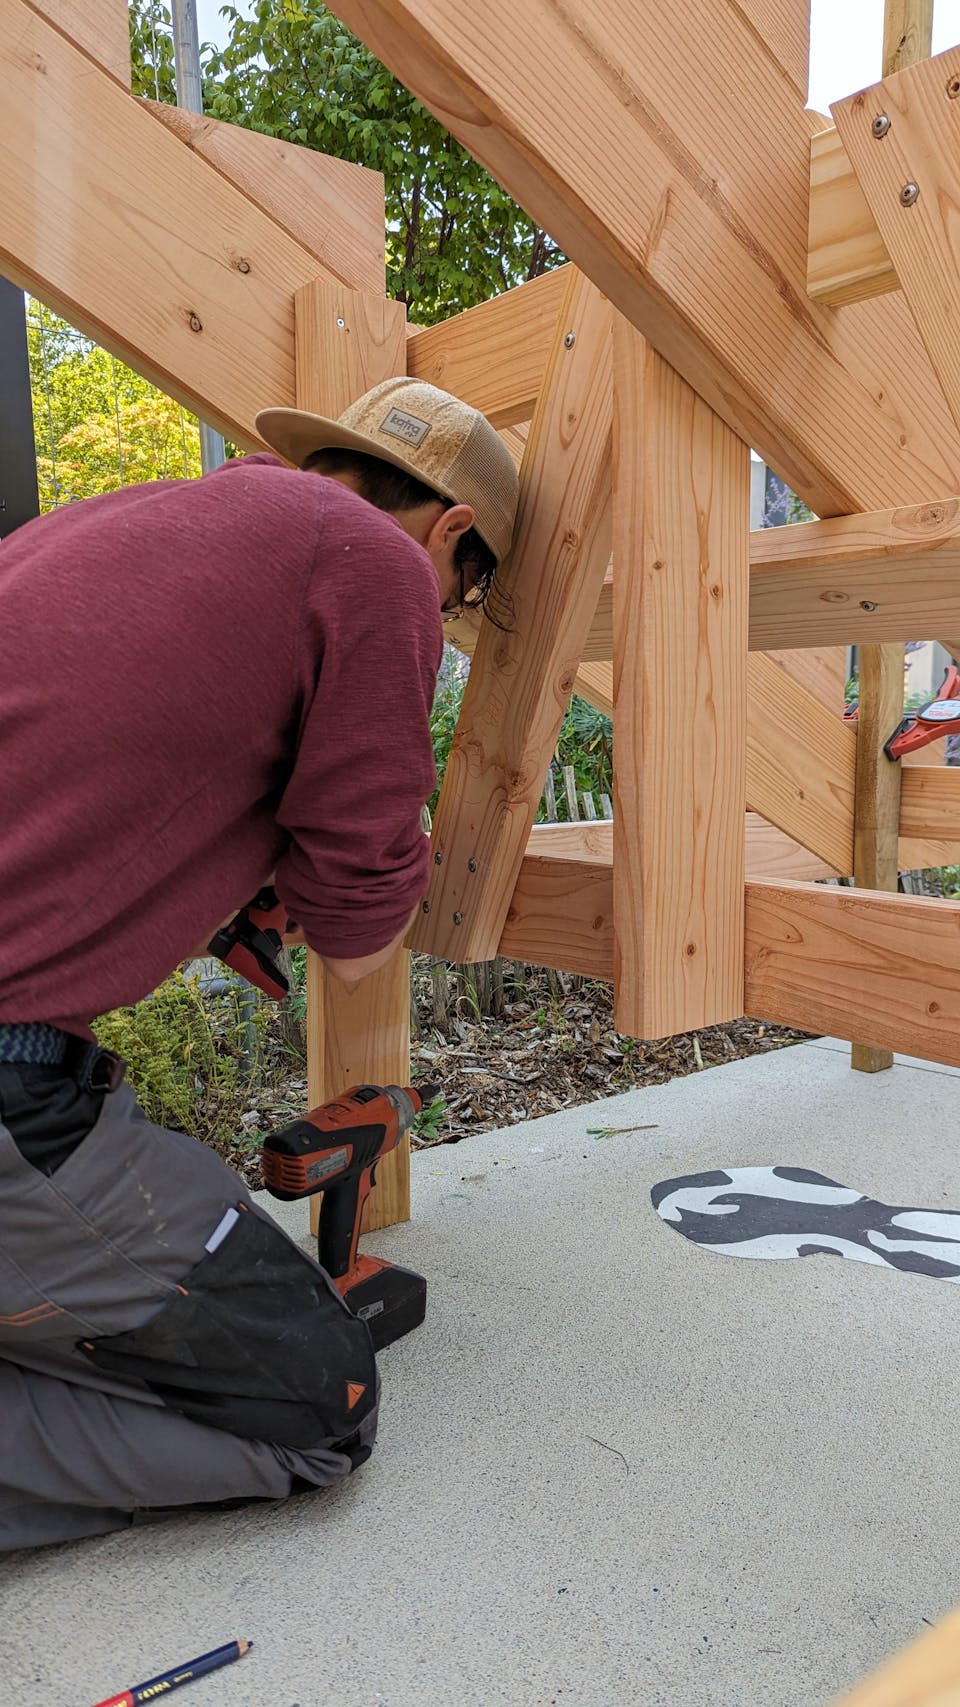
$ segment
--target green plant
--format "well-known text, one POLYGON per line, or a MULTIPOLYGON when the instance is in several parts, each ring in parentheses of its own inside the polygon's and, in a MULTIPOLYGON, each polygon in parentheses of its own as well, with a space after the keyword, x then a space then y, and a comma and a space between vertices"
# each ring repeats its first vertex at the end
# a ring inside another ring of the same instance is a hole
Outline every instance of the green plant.
POLYGON ((424 1106, 416 1116, 413 1127, 413 1135, 424 1145, 439 1142, 443 1125, 447 1112, 447 1104, 443 1095, 438 1095, 428 1104, 424 1106))
MULTIPOLYGON (((181 1130, 209 1145, 226 1157, 259 1141, 244 1133, 241 1119, 250 1091, 244 1055, 249 1017, 241 1005, 241 986, 232 986, 224 996, 205 998, 196 979, 188 979, 178 970, 141 1003, 112 1011, 95 1022, 94 1030, 99 1042, 127 1061, 128 1077, 148 1118, 156 1124, 181 1130)), ((264 1018, 259 1003, 253 1016, 258 1038, 263 1036, 264 1018)))

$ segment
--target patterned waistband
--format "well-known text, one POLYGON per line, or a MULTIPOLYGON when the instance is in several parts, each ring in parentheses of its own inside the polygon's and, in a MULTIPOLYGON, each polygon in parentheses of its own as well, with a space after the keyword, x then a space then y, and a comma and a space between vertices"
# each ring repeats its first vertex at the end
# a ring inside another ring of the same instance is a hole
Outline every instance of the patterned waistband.
POLYGON ((69 1040, 68 1034, 51 1025, 38 1022, 24 1023, 0 1023, 0 1062, 59 1065, 65 1060, 69 1040))

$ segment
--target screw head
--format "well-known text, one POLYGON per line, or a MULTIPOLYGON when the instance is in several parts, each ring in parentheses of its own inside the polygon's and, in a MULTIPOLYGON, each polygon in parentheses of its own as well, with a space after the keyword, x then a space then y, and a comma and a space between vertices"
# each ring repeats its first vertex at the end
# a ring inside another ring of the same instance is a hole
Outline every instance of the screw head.
POLYGON ((427 899, 422 902, 422 911, 424 914, 428 914, 430 910, 430 903, 427 899))
POLYGON ((188 324, 192 332, 199 333, 202 329, 202 323, 198 315, 194 312, 190 312, 188 319, 188 324))
POLYGON ((338 316, 336 322, 338 328, 343 329, 345 326, 345 318, 338 316))
POLYGON ((437 851, 434 855, 434 862, 437 866, 442 865, 444 859, 444 855, 442 851, 437 851))
POLYGON ((861 600, 858 607, 867 612, 872 612, 876 610, 877 606, 875 601, 867 600, 861 600))
POLYGON ((573 331, 569 331, 565 334, 564 341, 564 346, 566 349, 570 349, 575 345, 576 339, 576 335, 573 331))
POLYGON ((242 257, 236 263, 238 271, 244 274, 249 274, 251 270, 250 261, 242 257))
POLYGON ((460 926, 462 923, 462 914, 458 911, 453 913, 453 922, 455 926, 460 926))
POLYGON ((919 198, 920 192, 919 186, 914 181, 909 181, 902 186, 899 197, 900 201, 903 206, 913 206, 919 198))
POLYGON ((471 857, 468 861, 468 871, 472 873, 476 872, 478 868, 478 864, 475 858, 471 857))
POLYGON ((873 120, 871 126, 871 132, 874 138, 881 139, 886 136, 891 127, 891 121, 888 115, 884 114, 879 114, 873 120))

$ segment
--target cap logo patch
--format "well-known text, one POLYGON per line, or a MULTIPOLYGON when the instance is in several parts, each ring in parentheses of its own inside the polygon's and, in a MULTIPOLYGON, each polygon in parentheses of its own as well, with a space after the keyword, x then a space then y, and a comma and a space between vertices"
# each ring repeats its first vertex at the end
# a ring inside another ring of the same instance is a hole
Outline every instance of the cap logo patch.
POLYGON ((381 424, 380 432, 399 439, 415 448, 419 447, 431 429, 431 423, 392 406, 381 424))

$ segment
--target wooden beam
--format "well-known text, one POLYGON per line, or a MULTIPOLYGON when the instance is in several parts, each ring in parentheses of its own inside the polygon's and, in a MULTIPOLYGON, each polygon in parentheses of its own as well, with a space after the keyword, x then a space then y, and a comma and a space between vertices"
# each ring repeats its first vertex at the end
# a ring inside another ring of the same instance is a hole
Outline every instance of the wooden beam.
POLYGON ((960 1609, 956 1609, 932 1629, 927 1630, 859 1686, 836 1702, 834 1707, 950 1707, 960 1699, 960 1609))
MULTIPOLYGON (((902 642, 862 647, 859 664, 854 817, 854 877, 857 888, 897 892, 898 872, 901 767, 888 759, 883 746, 903 716, 904 690, 904 654, 902 642)), ((893 1066, 892 1052, 855 1040, 850 1063, 856 1071, 877 1072, 893 1066)))
MULTIPOLYGON (((744 818, 747 879, 788 878, 804 880, 826 879, 839 875, 827 863, 817 858, 756 814, 748 812, 744 818)), ((525 857, 576 859, 587 864, 599 863, 612 868, 614 843, 613 820, 598 820, 589 822, 540 824, 533 827, 528 842, 525 857)))
POLYGON ((253 423, 256 412, 267 405, 295 405, 293 295, 320 272, 316 259, 216 170, 162 126, 81 51, 20 0, 0 0, 0 271, 248 449, 259 444, 253 423))
POLYGON ((808 226, 807 288, 811 297, 825 306, 838 307, 899 289, 899 280, 884 242, 837 129, 831 126, 810 138, 810 188, 808 226))
POLYGON ((337 0, 338 13, 558 241, 682 376, 821 516, 925 499, 930 492, 960 489, 960 436, 943 403, 900 293, 858 306, 853 316, 819 308, 806 294, 809 124, 787 79, 771 77, 767 53, 749 21, 727 0, 689 0, 671 11, 655 0, 571 10, 557 0, 491 0, 480 9, 469 0, 337 0), (709 66, 709 100, 704 95, 704 67, 709 66))
POLYGON ((884 76, 888 76, 929 57, 932 47, 934 0, 884 0, 884 24, 882 57, 884 76))
POLYGON ((386 286, 384 247, 385 203, 383 174, 235 124, 226 123, 161 102, 145 100, 141 104, 192 150, 216 168, 253 203, 274 220, 330 274, 355 289, 383 296, 386 286))
POLYGON ((960 348, 955 332, 960 318, 960 256, 955 227, 956 186, 960 175, 960 110, 950 90, 960 87, 960 47, 902 70, 833 107, 837 128, 898 274, 903 293, 955 421, 960 421, 960 348), (890 127, 880 140, 873 133, 874 124, 888 118, 890 127), (912 196, 914 185, 918 194, 905 205, 904 194, 912 196))
MULTIPOLYGON (((410 1068, 410 956, 402 947, 380 971, 371 974, 353 991, 326 973, 318 957, 308 951, 307 1043, 310 1107, 329 1099, 355 1083, 409 1083, 410 1068)), ((406 342, 404 305, 353 292, 338 282, 316 280, 296 293, 296 406, 335 416, 366 390, 403 370, 406 342)), ((405 1140, 377 1169, 377 1185, 367 1201, 362 1225, 364 1232, 410 1218, 409 1139, 405 1140)), ((321 1197, 312 1197, 310 1231, 317 1232, 321 1197)))
POLYGON ((791 884, 749 884, 746 901, 746 1011, 767 1020, 858 1041, 952 1065, 960 1065, 960 903, 866 891, 791 884))
POLYGON ((408 374, 449 391, 481 411, 498 428, 530 420, 540 390, 569 280, 566 267, 561 267, 432 327, 418 330, 408 343, 408 374))
POLYGON ((101 66, 129 93, 131 86, 130 30, 127 0, 30 0, 32 9, 48 20, 70 41, 101 66))
POLYGON ((529 853, 523 859, 506 914, 498 948, 499 955, 608 980, 613 978, 614 939, 612 866, 611 862, 588 863, 579 858, 529 853))
POLYGON ((960 863, 960 768, 923 766, 902 769, 899 834, 899 862, 901 871, 960 863))
POLYGON ((742 952, 746 727, 743 681, 746 664, 750 483, 749 450, 620 315, 614 317, 613 531, 615 616, 614 914, 617 947, 614 1010, 618 1030, 637 1036, 666 1036, 736 1017, 743 1013, 742 952))
POLYGON ((530 431, 520 477, 521 495, 515 543, 503 573, 515 607, 509 630, 482 625, 434 820, 435 867, 426 905, 413 945, 458 962, 494 956, 543 784, 610 555, 610 438, 611 434, 610 309, 593 286, 571 268, 546 379, 530 431))
POLYGON ((735 0, 735 4, 765 47, 776 65, 787 76, 802 103, 807 100, 810 33, 810 0, 735 0))

